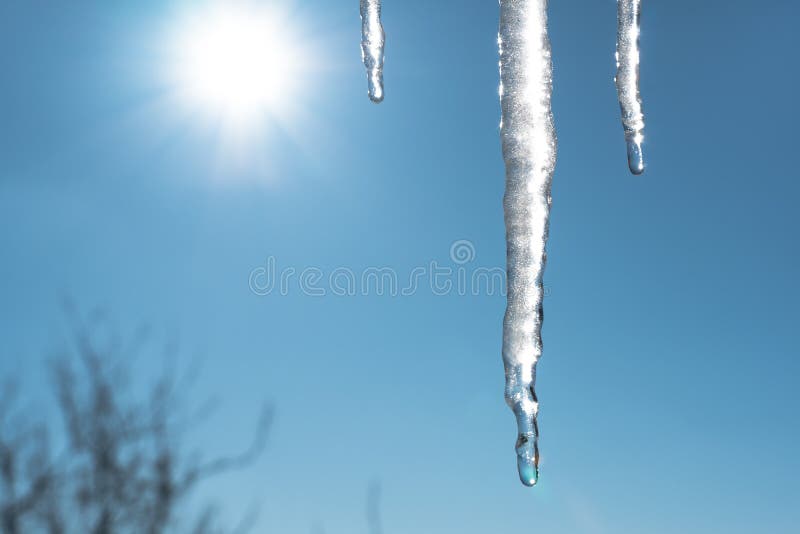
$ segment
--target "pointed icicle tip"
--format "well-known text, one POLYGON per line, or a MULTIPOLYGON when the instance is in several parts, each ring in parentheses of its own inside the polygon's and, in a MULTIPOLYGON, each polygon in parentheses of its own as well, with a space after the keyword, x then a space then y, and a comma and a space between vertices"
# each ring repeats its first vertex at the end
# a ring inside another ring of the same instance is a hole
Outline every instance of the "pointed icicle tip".
POLYGON ((538 468, 533 464, 521 458, 518 458, 518 471, 521 482, 528 487, 534 487, 538 481, 538 468))
POLYGON ((632 139, 627 141, 627 155, 629 168, 632 174, 637 175, 641 175, 644 171, 645 167, 641 140, 640 142, 632 139))
POLYGON ((380 104, 384 99, 384 94, 382 85, 379 83, 370 83, 369 91, 368 94, 371 101, 376 104, 380 104))

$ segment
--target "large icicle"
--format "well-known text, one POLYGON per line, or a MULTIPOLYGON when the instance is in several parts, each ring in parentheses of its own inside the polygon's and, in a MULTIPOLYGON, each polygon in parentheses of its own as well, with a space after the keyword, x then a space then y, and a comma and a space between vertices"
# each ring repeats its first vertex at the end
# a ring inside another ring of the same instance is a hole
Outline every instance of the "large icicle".
POLYGON ((546 259, 546 246, 551 198, 551 182, 556 160, 556 138, 551 109, 552 77, 551 51, 547 30, 547 0, 500 0, 500 16, 499 37, 500 60, 501 140, 506 169, 506 187, 504 202, 507 243, 508 300, 503 332, 503 356, 506 378, 505 398, 516 417, 518 429, 516 448, 519 476, 524 485, 533 486, 538 480, 538 402, 534 388, 537 363, 542 352, 541 330, 543 317, 543 275, 546 259))
POLYGON ((617 63, 617 72, 615 80, 622 116, 622 121, 627 147, 628 162, 630 170, 633 174, 638 175, 644 171, 644 160, 642 151, 643 133, 645 124, 639 87, 639 64, 640 60, 639 45, 641 0, 618 0, 618 23, 616 59, 617 63))
POLYGON ((362 23, 362 39, 361 44, 362 58, 367 71, 369 90, 369 98, 376 103, 381 103, 384 97, 383 78, 384 52, 385 36, 381 21, 381 0, 360 0, 360 11, 362 23))

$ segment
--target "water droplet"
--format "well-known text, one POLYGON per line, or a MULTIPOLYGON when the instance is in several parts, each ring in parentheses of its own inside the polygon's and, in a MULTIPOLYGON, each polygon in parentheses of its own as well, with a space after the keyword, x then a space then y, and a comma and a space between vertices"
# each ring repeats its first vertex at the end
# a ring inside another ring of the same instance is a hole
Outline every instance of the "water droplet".
POLYGON ((531 487, 535 486, 538 481, 538 468, 528 460, 518 457, 518 471, 521 482, 526 486, 531 487))
POLYGON ((635 175, 641 175, 644 171, 645 168, 641 142, 634 140, 627 140, 627 154, 629 169, 635 175))
POLYGON ((538 453, 537 435, 535 434, 528 436, 520 434, 516 444, 518 475, 523 484, 529 487, 533 487, 537 483, 539 474, 538 469, 539 454, 538 453))

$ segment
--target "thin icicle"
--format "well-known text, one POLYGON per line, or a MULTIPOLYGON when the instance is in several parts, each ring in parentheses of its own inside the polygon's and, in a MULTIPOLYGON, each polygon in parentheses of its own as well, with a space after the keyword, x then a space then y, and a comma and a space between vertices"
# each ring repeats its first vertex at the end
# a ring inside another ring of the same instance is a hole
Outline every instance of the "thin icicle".
POLYGON ((642 151, 643 133, 645 125, 641 98, 639 90, 639 64, 640 60, 639 45, 641 0, 618 0, 618 23, 616 59, 617 63, 617 72, 615 80, 618 93, 627 148, 628 161, 630 170, 633 174, 638 175, 644 171, 644 159, 642 151))
POLYGON ((503 355, 506 379, 505 398, 516 417, 518 429, 516 448, 519 476, 524 485, 533 486, 538 480, 538 402, 534 388, 537 363, 542 352, 541 330, 543 317, 543 275, 546 259, 546 246, 551 198, 551 183, 556 160, 556 137, 551 109, 552 75, 551 49, 547 32, 547 0, 500 0, 499 50, 500 58, 501 139, 506 169, 506 189, 504 202, 507 243, 508 300, 503 332, 503 355))
POLYGON ((369 98, 376 103, 382 102, 384 98, 383 77, 384 53, 385 35, 381 21, 381 0, 360 0, 360 11, 362 22, 362 39, 361 43, 362 59, 366 68, 369 88, 369 98))

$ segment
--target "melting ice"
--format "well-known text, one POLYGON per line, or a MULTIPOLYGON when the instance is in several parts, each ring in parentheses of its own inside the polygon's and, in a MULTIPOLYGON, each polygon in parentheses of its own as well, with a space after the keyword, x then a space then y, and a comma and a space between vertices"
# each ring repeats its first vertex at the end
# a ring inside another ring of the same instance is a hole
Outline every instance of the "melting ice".
MULTIPOLYGON (((536 366, 542 353, 543 283, 551 201, 551 184, 556 161, 557 143, 551 107, 552 83, 552 59, 547 27, 547 0, 500 0, 500 19, 498 40, 500 60, 501 141, 506 170, 504 205, 507 245, 507 269, 508 301, 504 319, 502 352, 506 376, 505 397, 515 416, 518 427, 516 449, 519 478, 525 485, 532 486, 537 483, 539 461, 537 416, 539 406, 535 390, 536 366)), ((639 23, 641 0, 618 0, 617 70, 616 81, 631 173, 640 174, 645 170, 642 149, 644 119, 639 91, 639 23)), ((377 104, 383 100, 384 31, 381 22, 381 0, 360 0, 362 27, 362 58, 367 71, 370 99, 377 104)))
POLYGON ((645 124, 639 87, 639 63, 640 59, 639 46, 641 0, 618 0, 617 65, 617 72, 615 80, 621 110, 622 120, 627 147, 628 162, 630 170, 633 174, 638 175, 644 171, 644 160, 642 150, 643 132, 645 124))
POLYGON ((552 75, 551 50, 547 30, 547 0, 500 0, 499 50, 500 60, 501 140, 506 169, 506 185, 504 204, 507 244, 507 269, 508 299, 503 330, 503 357, 506 379, 505 393, 506 401, 515 414, 518 428, 516 447, 518 470, 521 481, 529 486, 536 484, 538 477, 538 402, 534 388, 537 362, 542 352, 541 332, 543 316, 543 275, 546 259, 546 246, 551 198, 551 183, 556 160, 556 137, 551 109, 552 75))
POLYGON ((367 71, 369 91, 369 98, 376 103, 382 102, 384 98, 383 77, 384 53, 385 35, 381 21, 381 0, 360 0, 360 11, 362 23, 362 38, 361 42, 362 58, 367 71))

